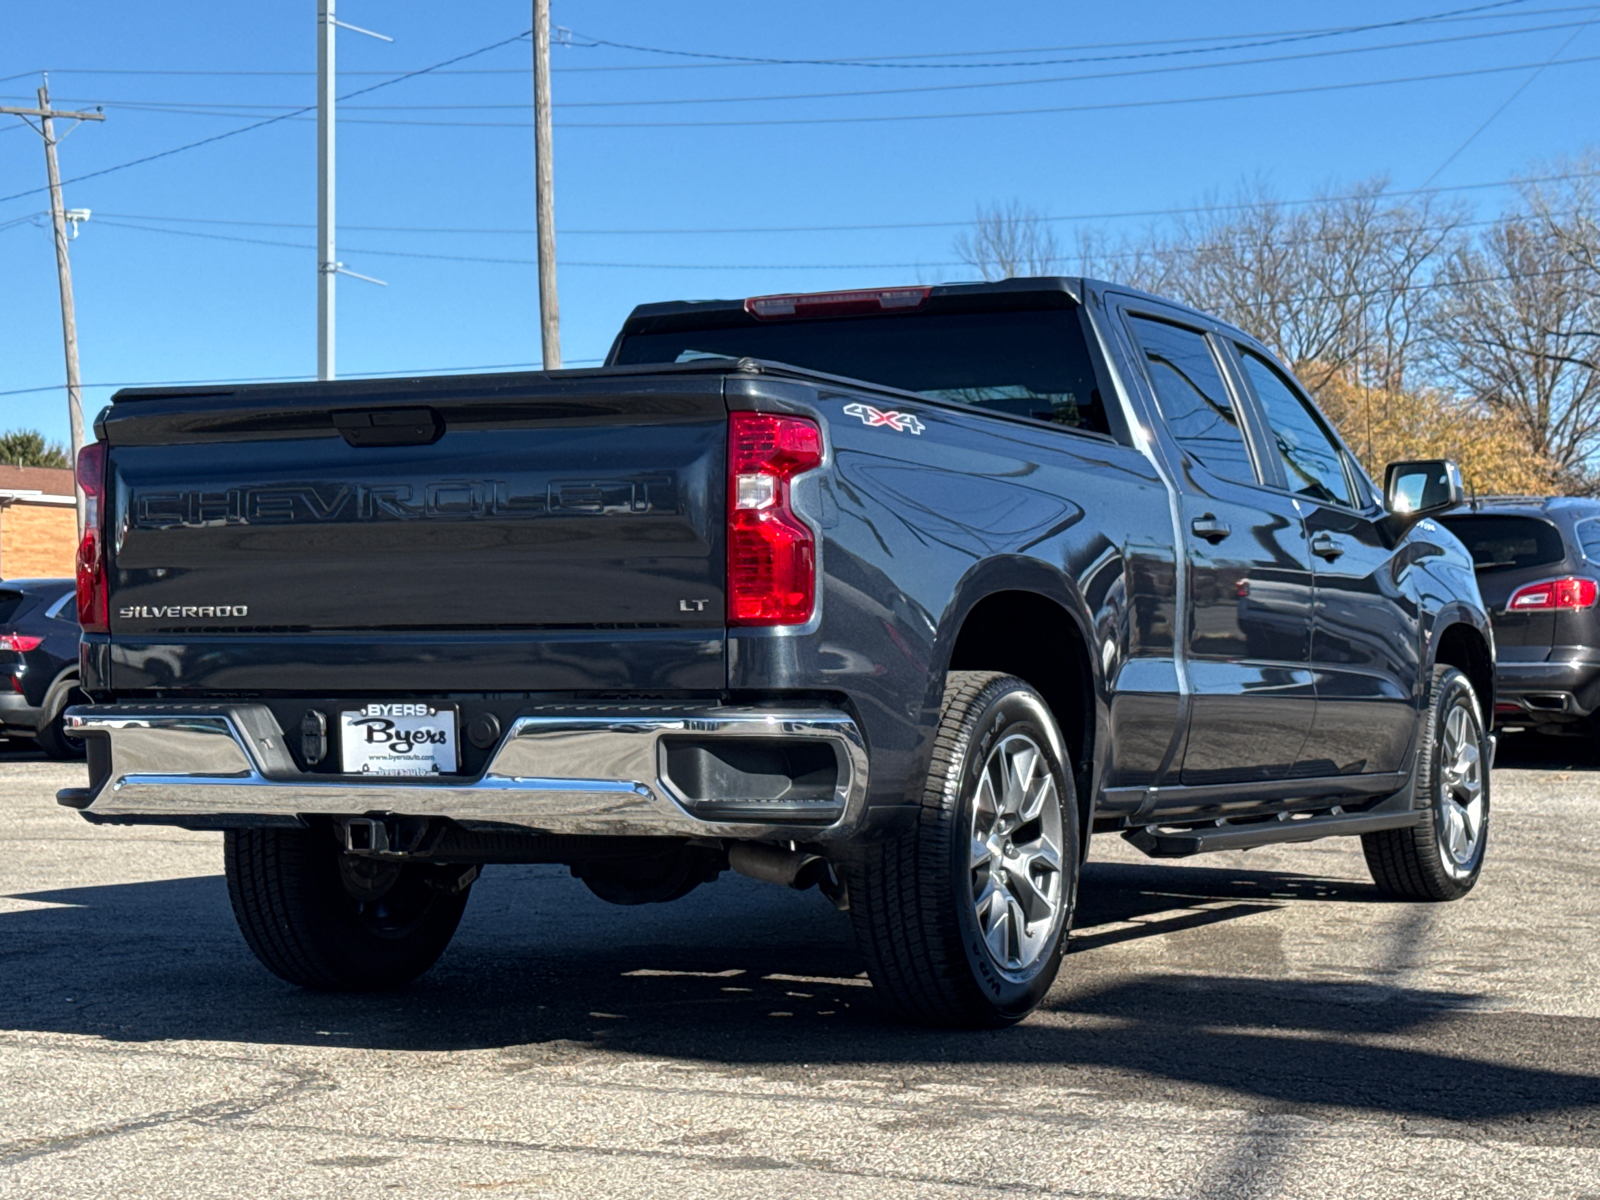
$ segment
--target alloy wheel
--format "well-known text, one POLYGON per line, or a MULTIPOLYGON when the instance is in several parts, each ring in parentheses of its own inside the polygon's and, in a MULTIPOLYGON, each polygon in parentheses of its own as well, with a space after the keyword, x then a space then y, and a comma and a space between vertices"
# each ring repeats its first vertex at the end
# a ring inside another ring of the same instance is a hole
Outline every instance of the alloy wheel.
POLYGON ((995 963, 1009 974, 1025 974, 1048 952, 1064 903, 1062 811, 1058 789, 1046 755, 1031 737, 1017 732, 1003 737, 988 753, 973 805, 969 858, 970 890, 977 926, 995 963))
POLYGON ((1439 749, 1437 834, 1444 866, 1457 879, 1472 873, 1479 856, 1486 825, 1487 805, 1485 770, 1477 726, 1467 706, 1458 704, 1448 713, 1439 749))

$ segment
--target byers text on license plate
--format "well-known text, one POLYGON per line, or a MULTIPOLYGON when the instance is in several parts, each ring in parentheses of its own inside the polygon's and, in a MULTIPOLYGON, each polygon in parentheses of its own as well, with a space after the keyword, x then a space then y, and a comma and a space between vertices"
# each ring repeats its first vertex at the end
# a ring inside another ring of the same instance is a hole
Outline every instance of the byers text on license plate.
POLYGON ((340 714, 341 769, 346 773, 395 776, 424 776, 453 773, 457 766, 457 715, 454 707, 415 702, 373 703, 358 709, 344 709, 340 714))

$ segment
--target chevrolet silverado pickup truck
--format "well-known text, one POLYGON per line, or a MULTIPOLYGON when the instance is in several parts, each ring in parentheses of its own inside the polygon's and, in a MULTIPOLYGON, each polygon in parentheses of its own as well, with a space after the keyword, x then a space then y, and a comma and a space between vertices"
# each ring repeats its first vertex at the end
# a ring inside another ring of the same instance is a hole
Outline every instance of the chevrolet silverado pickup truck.
POLYGON ((1493 639, 1467 553, 1431 516, 1461 499, 1460 475, 1445 461, 1394 464, 1380 493, 1280 361, 1248 334, 1160 298, 1089 280, 1050 278, 639 306, 600 369, 119 392, 99 417, 78 471, 94 512, 78 558, 84 704, 68 720, 88 749, 89 785, 59 795, 90 821, 222 830, 230 900, 247 943, 271 972, 312 989, 368 989, 403 985, 443 953, 485 863, 563 863, 598 896, 621 905, 672 900, 728 870, 823 893, 849 914, 874 988, 907 1017, 954 1027, 1004 1026, 1037 1006, 1060 969, 1090 835, 1115 831, 1155 858, 1344 835, 1360 836, 1377 888, 1397 899, 1449 901, 1473 887, 1488 843, 1493 639))

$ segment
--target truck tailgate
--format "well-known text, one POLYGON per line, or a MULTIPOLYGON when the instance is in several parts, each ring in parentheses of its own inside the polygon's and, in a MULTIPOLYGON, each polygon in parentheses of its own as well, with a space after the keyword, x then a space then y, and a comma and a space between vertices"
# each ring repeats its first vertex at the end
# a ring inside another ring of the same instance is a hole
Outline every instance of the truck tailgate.
POLYGON ((225 394, 120 395, 101 429, 110 449, 110 610, 115 687, 176 689, 365 687, 542 690, 572 686, 663 689, 723 687, 725 409, 719 375, 507 376, 239 389, 225 394), (618 643, 642 643, 628 665, 596 669, 597 660, 617 660, 618 643), (411 663, 409 684, 396 672, 411 663))

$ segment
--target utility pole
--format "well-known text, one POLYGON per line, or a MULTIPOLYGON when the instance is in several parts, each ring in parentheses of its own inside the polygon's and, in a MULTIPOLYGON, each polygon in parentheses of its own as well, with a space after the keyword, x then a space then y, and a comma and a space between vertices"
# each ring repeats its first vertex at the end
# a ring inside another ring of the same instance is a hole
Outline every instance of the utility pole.
POLYGON ((345 274, 384 286, 383 282, 345 269, 337 259, 335 241, 335 187, 336 71, 335 66, 336 28, 344 28, 390 43, 393 38, 339 21, 335 15, 335 0, 318 0, 318 233, 317 237, 318 303, 317 379, 325 380, 335 379, 335 284, 337 275, 345 274))
POLYGON ((70 118, 75 122, 66 132, 83 120, 104 120, 104 113, 85 113, 54 110, 50 106, 47 80, 37 91, 38 108, 0 107, 0 113, 18 116, 41 133, 45 147, 48 183, 57 262, 66 367, 71 447, 79 538, 83 536, 86 514, 85 495, 76 480, 76 462, 84 442, 78 352, 73 295, 67 242, 66 219, 62 196, 56 149, 59 139, 55 134, 54 117, 70 118), (38 117, 39 125, 35 127, 28 117, 38 117))
POLYGON ((546 371, 561 367, 553 198, 553 143, 549 65, 550 35, 550 0, 533 0, 533 60, 538 281, 543 367, 546 371))

